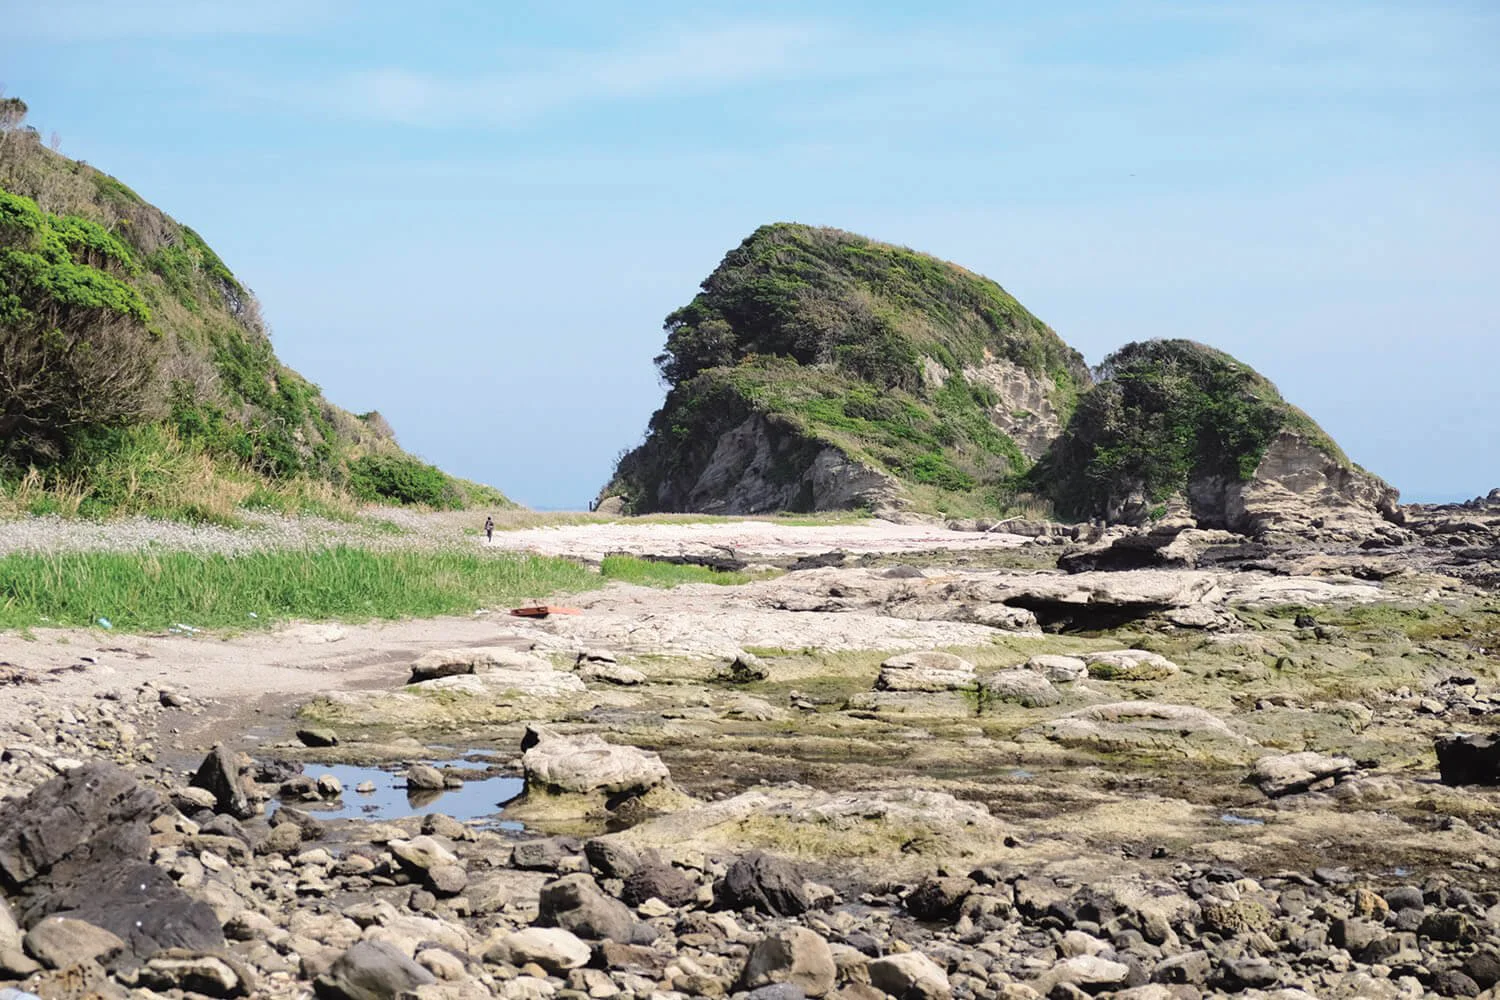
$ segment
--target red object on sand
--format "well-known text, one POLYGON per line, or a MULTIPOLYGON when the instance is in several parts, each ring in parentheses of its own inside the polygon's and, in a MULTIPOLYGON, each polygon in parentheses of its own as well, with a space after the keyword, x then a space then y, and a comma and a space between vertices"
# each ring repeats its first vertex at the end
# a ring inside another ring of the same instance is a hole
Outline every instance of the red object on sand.
POLYGON ((540 605, 534 605, 512 609, 511 614, 518 617, 543 618, 553 614, 563 614, 574 615, 582 613, 580 609, 562 606, 540 605))

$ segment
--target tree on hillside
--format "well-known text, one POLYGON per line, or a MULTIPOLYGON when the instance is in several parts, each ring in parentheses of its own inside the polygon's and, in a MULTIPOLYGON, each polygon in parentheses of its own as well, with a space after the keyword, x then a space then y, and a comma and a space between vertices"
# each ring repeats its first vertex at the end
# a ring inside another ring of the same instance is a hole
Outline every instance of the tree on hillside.
POLYGON ((160 403, 159 370, 160 339, 149 327, 149 312, 135 290, 116 275, 133 267, 129 252, 100 227, 80 218, 51 216, 30 200, 0 190, 0 461, 7 464, 46 463, 65 457, 70 441, 79 430, 123 425, 153 415, 160 403))

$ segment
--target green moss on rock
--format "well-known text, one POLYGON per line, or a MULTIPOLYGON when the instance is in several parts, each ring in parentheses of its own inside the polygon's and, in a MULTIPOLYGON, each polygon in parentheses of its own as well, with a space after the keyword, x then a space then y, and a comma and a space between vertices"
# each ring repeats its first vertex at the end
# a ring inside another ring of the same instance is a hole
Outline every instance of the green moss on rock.
MULTIPOLYGON (((1002 402, 990 387, 968 382, 962 371, 1001 361, 1017 366, 1045 384, 1054 410, 1066 417, 1090 375, 1081 357, 996 283, 936 258, 834 229, 782 223, 762 227, 726 256, 691 303, 666 317, 667 347, 655 360, 670 388, 663 406, 652 418, 644 445, 623 457, 605 494, 625 495, 636 512, 691 509, 692 484, 709 464, 722 436, 758 415, 774 437, 771 476, 795 481, 827 447, 926 498, 958 494, 996 505, 1028 463, 1019 446, 990 417, 1002 402)), ((814 503, 805 490, 789 492, 782 509, 806 509, 814 503)))

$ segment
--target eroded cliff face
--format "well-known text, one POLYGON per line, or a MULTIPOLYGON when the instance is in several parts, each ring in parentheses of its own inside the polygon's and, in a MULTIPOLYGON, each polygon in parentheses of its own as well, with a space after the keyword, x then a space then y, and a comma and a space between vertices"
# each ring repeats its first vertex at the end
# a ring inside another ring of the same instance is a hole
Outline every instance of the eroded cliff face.
POLYGON ((1222 490, 1190 488, 1195 508, 1204 507, 1198 518, 1222 516, 1225 527, 1265 540, 1293 542, 1311 537, 1357 541, 1370 537, 1380 526, 1399 520, 1398 491, 1374 476, 1341 463, 1297 433, 1284 431, 1270 444, 1251 481, 1223 485, 1222 490))
POLYGON ((899 484, 891 477, 853 460, 835 447, 808 439, 784 423, 755 412, 720 436, 702 469, 687 469, 661 480, 656 491, 654 509, 735 515, 790 511, 802 512, 849 509, 883 510, 901 506, 899 484))
POLYGON ((1052 380, 1006 360, 992 360, 982 366, 966 368, 961 373, 970 383, 989 387, 999 399, 989 411, 991 421, 1014 441, 1028 460, 1035 461, 1041 457, 1062 432, 1065 415, 1059 412, 1054 399, 1057 389, 1052 380))

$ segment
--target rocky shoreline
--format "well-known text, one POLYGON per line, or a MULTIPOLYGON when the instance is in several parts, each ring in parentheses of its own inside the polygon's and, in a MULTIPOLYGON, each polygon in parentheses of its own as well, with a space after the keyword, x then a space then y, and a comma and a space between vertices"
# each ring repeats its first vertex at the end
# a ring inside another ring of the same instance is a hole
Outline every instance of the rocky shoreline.
MULTIPOLYGON (((1241 563, 1217 557, 1237 542, 1180 532, 1149 549, 1183 561, 1121 570, 1037 571, 1024 564, 1118 547, 1121 538, 997 545, 995 554, 829 558, 745 587, 611 588, 578 600, 583 614, 544 621, 482 620, 451 629, 468 644, 404 641, 366 663, 355 688, 338 684, 348 637, 297 650, 327 673, 324 696, 245 715, 247 702, 186 683, 89 676, 121 653, 72 647, 73 671, 45 643, 6 646, 0 750, 0 986, 42 997, 794 998, 1245 998, 1495 996, 1500 976, 1500 793, 1492 735, 1500 724, 1497 603, 1484 577, 1415 564, 1390 573, 1352 572, 1388 551, 1277 552, 1241 563), (328 820, 327 805, 363 800, 326 771, 341 760, 386 767, 410 787, 402 815, 328 820), (418 794, 502 773, 524 781, 525 793, 489 817, 459 822, 418 794), (482 750, 483 767, 433 766, 466 750, 482 750)), ((1482 548, 1490 510, 1461 508, 1403 528, 1444 554, 1482 548)), ((140 647, 189 657, 209 639, 140 647)))

